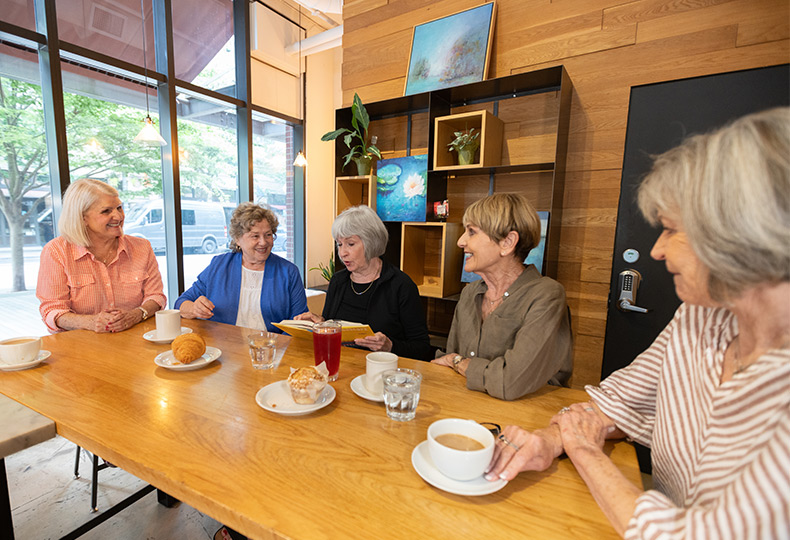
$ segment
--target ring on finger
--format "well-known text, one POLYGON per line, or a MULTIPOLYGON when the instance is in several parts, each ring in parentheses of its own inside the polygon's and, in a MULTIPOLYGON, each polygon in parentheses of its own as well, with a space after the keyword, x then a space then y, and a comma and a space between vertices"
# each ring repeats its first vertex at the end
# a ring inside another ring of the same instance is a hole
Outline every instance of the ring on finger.
POLYGON ((590 407, 585 407, 584 410, 587 411, 594 411, 594 408, 590 407))
POLYGON ((504 434, 500 434, 498 438, 499 440, 509 446, 513 447, 516 451, 520 450, 520 446, 517 445, 510 441, 504 434))
POLYGON ((558 414, 564 414, 570 410, 570 408, 568 407, 563 407, 559 412, 558 414))

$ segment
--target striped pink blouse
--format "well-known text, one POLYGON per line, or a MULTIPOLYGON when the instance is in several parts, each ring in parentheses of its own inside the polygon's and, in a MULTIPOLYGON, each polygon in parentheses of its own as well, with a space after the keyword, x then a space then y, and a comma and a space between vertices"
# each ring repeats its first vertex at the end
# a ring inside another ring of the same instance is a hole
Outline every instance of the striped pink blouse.
POLYGON ((166 306, 166 298, 163 292, 163 285, 157 262, 149 242, 141 238, 122 236, 119 240, 118 255, 108 266, 99 261, 85 248, 71 243, 60 237, 54 239, 44 246, 41 255, 36 294, 40 301, 40 312, 43 320, 51 333, 61 331, 56 322, 58 317, 65 313, 72 312, 78 314, 95 314, 107 309, 131 310, 152 299, 161 307, 166 306))
POLYGON ((612 374, 597 387, 586 387, 592 399, 628 436, 652 449, 654 488, 640 496, 625 535, 625 539, 790 539, 790 350, 772 350, 726 383, 720 384, 725 349, 737 333, 737 321, 729 311, 683 304, 655 342, 630 365, 612 374))

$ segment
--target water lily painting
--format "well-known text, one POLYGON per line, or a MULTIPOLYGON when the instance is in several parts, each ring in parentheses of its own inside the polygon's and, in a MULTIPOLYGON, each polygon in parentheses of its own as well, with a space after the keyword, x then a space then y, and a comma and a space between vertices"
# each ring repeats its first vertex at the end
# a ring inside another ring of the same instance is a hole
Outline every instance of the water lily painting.
POLYGON ((427 155, 417 155, 405 157, 388 159, 378 161, 377 176, 376 210, 379 216, 383 221, 426 221, 427 187, 427 176, 428 164, 427 155))
POLYGON ((413 36, 409 66, 404 95, 410 95, 484 80, 487 76, 488 58, 490 52, 493 34, 495 14, 495 2, 490 2, 471 9, 415 26, 413 36))

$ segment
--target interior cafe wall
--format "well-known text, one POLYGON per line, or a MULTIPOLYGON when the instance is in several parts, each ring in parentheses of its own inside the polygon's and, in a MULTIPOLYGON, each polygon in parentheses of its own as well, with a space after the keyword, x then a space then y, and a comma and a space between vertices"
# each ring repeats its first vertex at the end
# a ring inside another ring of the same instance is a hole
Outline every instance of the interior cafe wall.
MULTIPOLYGON (((629 99, 631 86, 786 63, 790 57, 790 8, 786 0, 702 0, 694 3, 665 0, 554 0, 497 0, 497 17, 488 77, 493 78, 564 64, 574 86, 571 115, 558 279, 566 289, 572 314, 575 341, 573 387, 599 381, 605 329, 607 302, 629 99)), ((345 1, 342 76, 342 106, 349 106, 356 91, 365 103, 403 96, 413 26, 482 4, 473 0, 414 1, 410 0, 349 0, 345 1)), ((458 188, 470 192, 454 194, 457 200, 470 201, 486 193, 479 186, 458 188)), ((460 221, 461 209, 452 207, 450 220, 460 221)))

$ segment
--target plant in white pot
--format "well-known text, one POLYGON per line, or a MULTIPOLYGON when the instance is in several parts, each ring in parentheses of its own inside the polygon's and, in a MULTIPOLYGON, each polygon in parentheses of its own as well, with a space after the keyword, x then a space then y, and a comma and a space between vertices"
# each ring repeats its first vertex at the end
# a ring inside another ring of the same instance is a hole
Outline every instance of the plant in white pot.
POLYGON ((381 158, 381 153, 375 145, 375 136, 368 144, 368 129, 370 121, 367 111, 359 96, 355 93, 352 105, 352 129, 342 128, 327 133, 322 136, 321 141, 333 141, 343 134, 345 145, 351 150, 345 156, 344 167, 353 160, 357 166, 358 174, 362 176, 370 174, 374 157, 381 158))
POLYGON ((451 150, 455 150, 458 154, 458 165, 469 165, 475 163, 475 155, 480 145, 480 139, 479 141, 480 131, 475 132, 474 127, 460 131, 453 132, 456 138, 447 145, 451 150))

